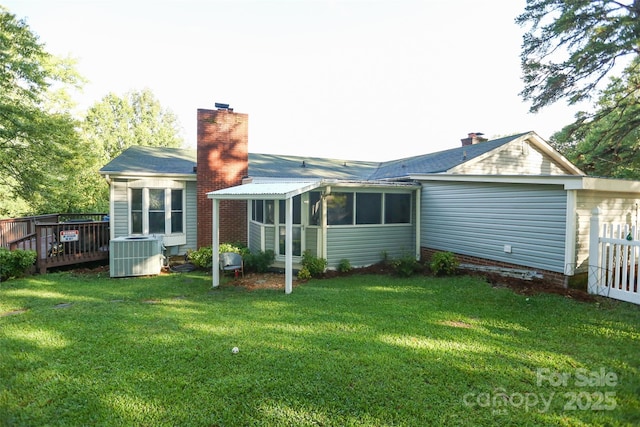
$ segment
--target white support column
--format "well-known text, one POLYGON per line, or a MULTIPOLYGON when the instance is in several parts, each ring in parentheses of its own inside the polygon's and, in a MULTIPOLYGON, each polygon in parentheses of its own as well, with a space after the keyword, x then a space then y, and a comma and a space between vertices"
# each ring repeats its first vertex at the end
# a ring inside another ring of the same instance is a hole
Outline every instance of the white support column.
POLYGON ((212 278, 212 287, 214 288, 219 286, 220 282, 219 259, 219 199, 212 199, 212 278))
POLYGON ((320 253, 322 258, 326 259, 328 258, 327 245, 328 238, 327 219, 327 205, 326 196, 330 195, 331 187, 327 187, 324 194, 321 197, 321 208, 322 212, 321 217, 322 242, 322 251, 317 253, 320 253))
POLYGON ((592 210, 591 214, 589 236, 589 248, 588 271, 588 292, 592 294, 598 294, 599 286, 601 286, 600 282, 602 279, 601 268, 605 266, 601 266, 599 237, 600 231, 600 223, 599 219, 600 209, 597 207, 592 210))
POLYGON ((417 260, 420 260, 421 254, 421 235, 420 237, 421 231, 421 189, 417 189, 414 194, 416 195, 415 200, 416 205, 415 212, 415 217, 412 219, 415 221, 416 239, 416 253, 415 255, 417 260))
POLYGON ((566 208, 565 231, 565 249, 564 274, 567 276, 571 276, 575 274, 576 262, 577 262, 576 255, 577 223, 576 219, 577 201, 577 190, 568 190, 566 193, 567 201, 566 208))
POLYGON ((293 217, 293 207, 292 198, 288 197, 285 201, 286 218, 285 233, 285 253, 286 251, 285 260, 285 293, 289 295, 292 291, 292 282, 293 278, 292 265, 292 237, 293 229, 292 225, 293 217))

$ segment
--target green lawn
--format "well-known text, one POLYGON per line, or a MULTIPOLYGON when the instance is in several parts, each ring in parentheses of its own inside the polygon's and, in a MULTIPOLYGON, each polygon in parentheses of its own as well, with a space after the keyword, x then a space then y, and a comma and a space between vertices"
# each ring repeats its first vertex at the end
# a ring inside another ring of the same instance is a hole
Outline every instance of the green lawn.
POLYGON ((0 283, 0 426, 86 425, 125 426, 364 425, 376 426, 479 425, 640 425, 640 307, 603 299, 598 303, 582 303, 554 295, 523 296, 506 289, 496 289, 476 278, 394 278, 370 275, 311 281, 295 288, 292 294, 271 290, 248 291, 228 285, 212 290, 210 277, 198 272, 146 278, 110 279, 104 276, 57 273, 0 283))

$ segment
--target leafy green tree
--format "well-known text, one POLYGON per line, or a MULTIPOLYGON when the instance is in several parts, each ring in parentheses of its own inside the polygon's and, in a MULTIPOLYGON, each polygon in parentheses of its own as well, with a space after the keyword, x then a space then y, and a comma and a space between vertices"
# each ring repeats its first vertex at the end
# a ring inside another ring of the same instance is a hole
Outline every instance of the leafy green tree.
POLYGON ((531 112, 535 112, 563 98, 571 105, 597 98, 596 104, 592 111, 581 111, 576 116, 576 121, 552 137, 556 147, 588 174, 625 178, 640 178, 638 167, 638 146, 640 127, 640 87, 639 83, 640 63, 640 0, 627 1, 599 0, 528 0, 525 10, 515 21, 521 25, 529 25, 529 29, 523 38, 521 61, 525 86, 520 96, 531 102, 531 112))
POLYGON ((640 67, 632 66, 627 69, 621 78, 614 78, 598 99, 594 116, 598 119, 582 120, 586 113, 579 113, 577 122, 566 127, 552 137, 551 143, 571 161, 589 175, 631 179, 640 179, 640 103, 637 99, 640 95, 640 67), (617 136, 612 138, 612 129, 617 130, 617 136))
POLYGON ((572 104, 588 99, 592 96, 599 83, 626 57, 630 62, 640 54, 640 0, 627 1, 599 0, 528 0, 525 10, 516 20, 517 24, 531 26, 523 38, 521 62, 525 87, 521 94, 525 100, 532 101, 531 111, 535 112, 561 99, 565 99, 572 104))
POLYGON ((138 92, 132 90, 122 98, 112 93, 107 95, 89 109, 82 126, 84 136, 100 154, 101 160, 105 163, 116 157, 127 148, 134 145, 143 146, 178 147, 183 146, 183 140, 180 135, 181 129, 176 116, 169 110, 163 108, 150 90, 146 89, 138 92))
POLYGON ((4 206, 3 201, 23 199, 29 207, 30 213, 39 213, 41 207, 31 202, 36 199, 47 200, 47 195, 63 175, 68 174, 68 166, 73 159, 78 157, 78 137, 74 120, 69 110, 67 88, 79 87, 83 81, 75 71, 73 61, 57 58, 48 53, 24 20, 19 19, 0 5, 0 189, 4 193, 0 203, 0 214, 24 205, 13 201, 4 206))

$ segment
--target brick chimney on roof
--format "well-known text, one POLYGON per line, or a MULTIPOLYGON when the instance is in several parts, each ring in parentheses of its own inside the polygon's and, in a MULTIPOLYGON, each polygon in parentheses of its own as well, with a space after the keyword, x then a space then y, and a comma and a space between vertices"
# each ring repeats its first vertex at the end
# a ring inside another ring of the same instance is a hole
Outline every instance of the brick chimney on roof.
POLYGON ((461 139, 462 144, 463 148, 465 146, 473 145, 482 142, 489 140, 487 139, 482 137, 484 134, 480 132, 472 132, 474 133, 469 133, 467 138, 465 138, 461 139))
MULTIPOLYGON (((197 109, 197 224, 198 228, 197 247, 210 246, 212 242, 212 201, 207 197, 207 193, 213 191, 242 184, 242 179, 248 175, 248 115, 235 112, 225 104, 216 104, 217 110, 197 109)), ((246 244, 247 236, 247 201, 224 200, 220 202, 220 243, 241 242, 246 244)))

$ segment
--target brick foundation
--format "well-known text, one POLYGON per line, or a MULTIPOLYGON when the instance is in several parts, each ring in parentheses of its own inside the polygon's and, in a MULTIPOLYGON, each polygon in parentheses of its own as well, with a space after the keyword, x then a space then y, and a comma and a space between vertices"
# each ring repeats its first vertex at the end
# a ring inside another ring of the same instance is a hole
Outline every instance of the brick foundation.
MULTIPOLYGON (((198 109, 197 114, 197 216, 198 232, 197 241, 198 247, 210 246, 212 242, 212 200, 207 197, 208 192, 242 184, 242 180, 248 175, 248 115, 234 112, 230 110, 212 110, 198 109)), ((247 243, 247 201, 223 200, 220 203, 220 243, 235 242, 247 243)))
MULTIPOLYGON (((485 266, 511 268, 520 269, 533 270, 542 275, 544 281, 561 288, 566 288, 567 286, 569 276, 556 272, 503 262, 459 254, 454 254, 457 260, 461 263, 471 264, 481 266, 485 266)), ((427 262, 430 260, 434 253, 442 251, 428 248, 421 247, 421 260, 427 262)))

